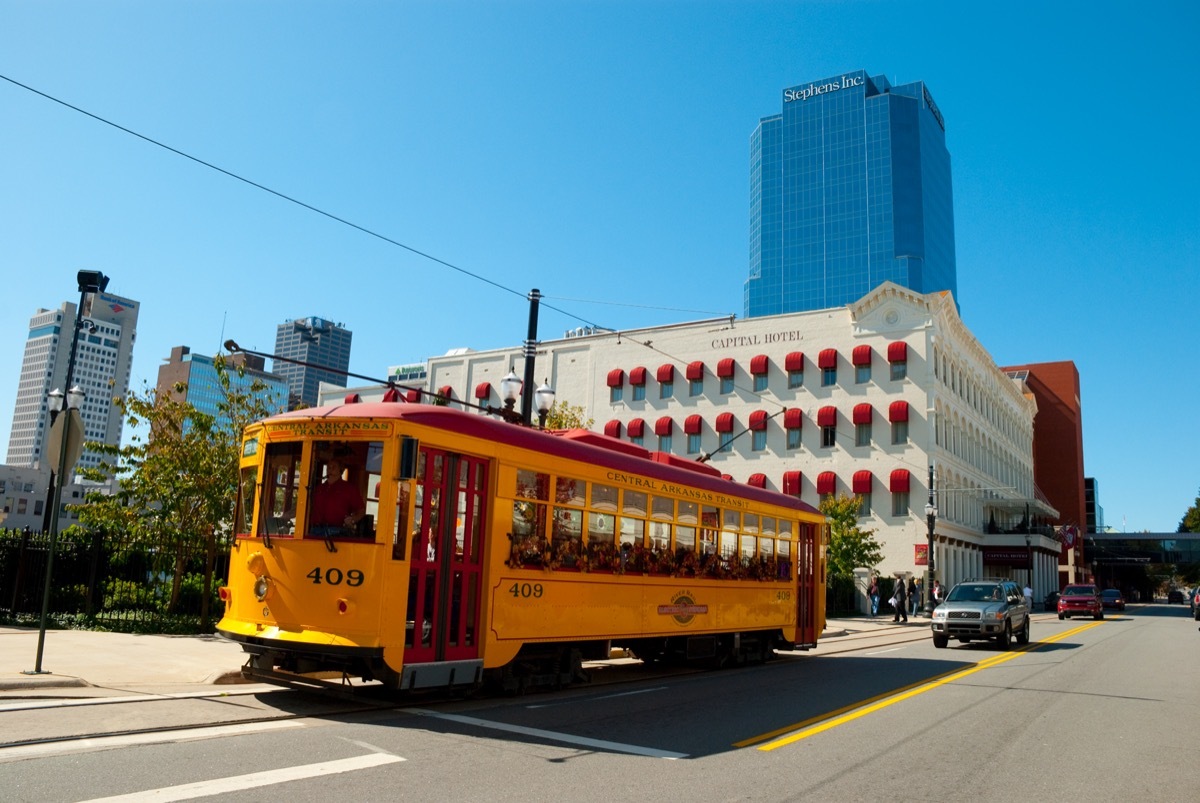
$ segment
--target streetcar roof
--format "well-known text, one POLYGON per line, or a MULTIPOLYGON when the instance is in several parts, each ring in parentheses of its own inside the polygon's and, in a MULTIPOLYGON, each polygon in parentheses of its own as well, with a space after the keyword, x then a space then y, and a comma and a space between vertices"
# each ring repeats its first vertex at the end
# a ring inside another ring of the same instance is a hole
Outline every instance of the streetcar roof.
POLYGON ((694 466, 682 467, 683 460, 675 456, 652 452, 634 444, 594 432, 577 430, 545 431, 509 423, 493 417, 437 405, 399 402, 352 402, 338 405, 306 408, 282 413, 267 419, 263 423, 300 419, 338 419, 342 418, 399 420, 557 457, 573 460, 655 479, 819 515, 818 510, 794 497, 723 478, 718 471, 699 463, 694 466))

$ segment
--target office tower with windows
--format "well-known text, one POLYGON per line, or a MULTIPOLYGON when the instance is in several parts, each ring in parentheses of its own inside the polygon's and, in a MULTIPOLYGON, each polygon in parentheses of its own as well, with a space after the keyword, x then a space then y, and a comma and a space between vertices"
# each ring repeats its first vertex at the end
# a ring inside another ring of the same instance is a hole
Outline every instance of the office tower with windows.
MULTIPOLYGON (((177 346, 172 349, 169 360, 159 368, 156 391, 160 398, 169 396, 189 403, 199 412, 213 416, 221 425, 230 423, 228 416, 220 409, 225 395, 212 357, 192 353, 188 346, 177 346)), ((251 392, 257 382, 260 387, 252 393, 271 414, 286 410, 289 393, 287 379, 265 371, 263 357, 239 352, 225 356, 230 387, 233 392, 251 392)))
POLYGON ((837 307, 856 301, 886 280, 921 293, 957 290, 950 160, 945 142, 944 120, 924 82, 892 86, 885 77, 857 71, 784 89, 781 113, 761 119, 751 138, 750 272, 744 287, 745 316, 751 317, 837 307))
POLYGON ((323 382, 345 388, 346 381, 345 372, 349 367, 352 333, 341 324, 335 324, 318 316, 286 321, 277 327, 275 355, 308 364, 302 365, 282 360, 273 360, 272 373, 287 380, 289 388, 289 408, 317 405, 319 385, 323 382))
MULTIPOLYGON (((113 401, 128 394, 139 307, 138 302, 104 292, 87 294, 79 326, 77 353, 71 384, 81 387, 86 395, 80 414, 84 424, 84 439, 116 446, 120 443, 124 421, 119 407, 113 401)), ((39 309, 31 319, 20 376, 6 461, 8 465, 54 467, 44 452, 50 417, 47 402, 48 393, 56 388, 66 392, 67 372, 77 308, 76 303, 64 302, 58 310, 39 309)), ((98 454, 85 450, 76 469, 95 467, 101 461, 98 454)))

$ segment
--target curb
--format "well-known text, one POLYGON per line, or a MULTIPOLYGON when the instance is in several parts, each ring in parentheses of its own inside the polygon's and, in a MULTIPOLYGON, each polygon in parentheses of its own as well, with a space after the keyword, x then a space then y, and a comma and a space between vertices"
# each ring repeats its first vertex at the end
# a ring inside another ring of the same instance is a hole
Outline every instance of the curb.
POLYGON ((28 678, 0 678, 0 691, 25 690, 55 688, 77 688, 91 686, 88 682, 80 678, 66 676, 50 677, 36 677, 32 676, 28 678))

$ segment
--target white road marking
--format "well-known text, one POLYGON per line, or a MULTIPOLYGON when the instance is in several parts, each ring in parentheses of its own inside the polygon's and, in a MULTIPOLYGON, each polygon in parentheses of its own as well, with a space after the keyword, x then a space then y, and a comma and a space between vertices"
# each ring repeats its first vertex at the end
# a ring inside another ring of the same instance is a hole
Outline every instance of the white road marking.
POLYGON ((569 700, 560 702, 541 704, 533 704, 525 706, 528 709, 535 709, 594 702, 604 700, 665 690, 668 687, 655 687, 657 688, 644 689, 585 698, 576 700, 569 700))
POLYGON ((402 757, 390 754, 372 753, 361 756, 313 764, 291 767, 162 788, 91 800, 83 803, 116 803, 120 801, 177 801, 222 794, 234 794, 249 789, 273 785, 298 780, 354 771, 404 761, 402 757))
POLYGON ((114 749, 128 746, 196 740, 224 736, 233 736, 288 728, 303 727, 302 723, 292 720, 214 726, 153 733, 128 734, 14 746, 0 749, 0 761, 15 760, 81 751, 114 749))
POLYGON ((874 655, 883 654, 896 651, 903 649, 903 647, 897 647, 893 648, 865 653, 865 655, 874 655))
POLYGON ((594 739, 557 732, 491 721, 465 716, 440 713, 428 709, 401 709, 410 714, 430 717, 485 728, 520 734, 570 744, 642 756, 669 759, 687 758, 688 754, 594 739))

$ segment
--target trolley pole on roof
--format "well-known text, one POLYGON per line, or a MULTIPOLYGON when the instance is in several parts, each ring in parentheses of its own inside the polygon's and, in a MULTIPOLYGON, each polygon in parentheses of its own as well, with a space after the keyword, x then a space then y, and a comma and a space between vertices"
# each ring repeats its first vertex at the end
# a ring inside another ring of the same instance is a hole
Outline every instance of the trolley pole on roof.
POLYGON ((524 343, 524 373, 521 398, 521 420, 527 426, 531 426, 532 422, 533 399, 535 376, 535 363, 537 344, 537 331, 539 300, 541 296, 540 291, 536 288, 531 290, 528 296, 530 303, 527 337, 524 343))

